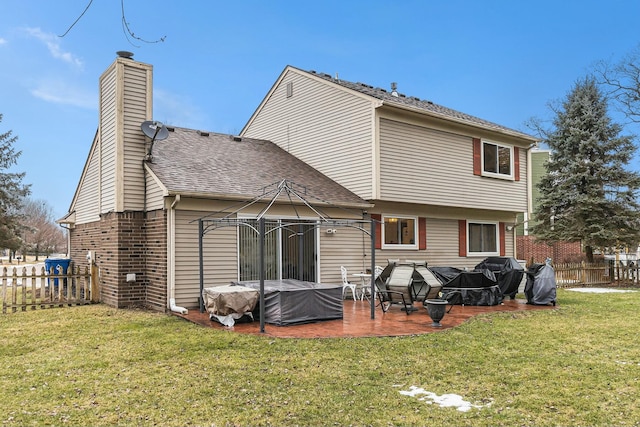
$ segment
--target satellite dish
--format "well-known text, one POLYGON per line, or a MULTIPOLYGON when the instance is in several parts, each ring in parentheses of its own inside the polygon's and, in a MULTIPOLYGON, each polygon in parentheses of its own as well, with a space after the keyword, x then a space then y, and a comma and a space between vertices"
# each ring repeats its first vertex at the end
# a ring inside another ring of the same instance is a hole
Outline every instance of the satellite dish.
POLYGON ((151 139, 151 143, 146 158, 151 163, 153 159, 152 152, 153 145, 156 140, 162 140, 166 139, 169 135, 169 131, 161 122, 155 121, 146 121, 141 124, 141 129, 144 134, 151 139))
POLYGON ((141 129, 144 134, 148 137, 152 139, 152 142, 166 139, 169 135, 168 129, 160 122, 156 121, 146 121, 141 124, 141 129))

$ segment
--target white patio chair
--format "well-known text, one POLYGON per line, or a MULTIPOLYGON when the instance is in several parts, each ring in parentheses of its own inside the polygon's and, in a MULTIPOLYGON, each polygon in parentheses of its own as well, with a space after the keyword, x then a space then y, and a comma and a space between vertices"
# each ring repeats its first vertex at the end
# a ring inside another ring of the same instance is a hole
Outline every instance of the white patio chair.
POLYGON ((342 290, 343 300, 345 296, 345 290, 350 289, 352 293, 354 302, 357 298, 356 297, 356 289, 357 285, 353 283, 349 282, 348 277, 347 269, 343 266, 341 266, 342 287, 344 288, 342 290))

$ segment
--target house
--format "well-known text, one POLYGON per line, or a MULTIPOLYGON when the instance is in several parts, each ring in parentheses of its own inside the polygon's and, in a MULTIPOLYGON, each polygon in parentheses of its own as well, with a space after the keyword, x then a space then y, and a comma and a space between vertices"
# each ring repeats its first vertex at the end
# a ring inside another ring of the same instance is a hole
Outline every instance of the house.
POLYGON ((323 230, 317 226, 320 210, 329 217, 356 220, 378 219, 374 244, 377 259, 393 258, 426 260, 433 265, 473 266, 487 255, 514 254, 514 235, 505 228, 516 221, 516 215, 527 210, 527 171, 529 147, 536 139, 520 132, 414 98, 287 66, 239 136, 154 124, 152 108, 152 66, 135 60, 127 53, 121 53, 99 78, 99 126, 67 215, 59 221, 69 226, 70 256, 75 264, 84 265, 92 259, 99 268, 102 302, 117 307, 140 305, 162 311, 198 307, 200 254, 204 260, 203 278, 207 286, 223 285, 235 280, 256 279, 257 241, 251 227, 215 227, 205 237, 199 228, 202 218, 221 217, 240 219, 249 226, 262 213, 278 224, 295 224, 296 232, 288 235, 279 228, 265 242, 269 278, 297 277, 327 283, 340 283, 340 265, 363 272, 370 264, 371 240, 359 229, 351 227, 323 230), (141 128, 146 123, 163 129, 163 139, 146 135, 141 128), (275 188, 286 188, 288 197, 266 197, 275 188))
POLYGON ((530 150, 537 141, 535 137, 427 101, 401 94, 393 82, 390 91, 344 80, 321 73, 305 71, 289 66, 282 73, 241 132, 243 136, 262 138, 273 142, 375 206, 368 213, 381 220, 380 231, 381 241, 377 242, 377 258, 423 259, 434 265, 452 265, 458 267, 472 267, 488 255, 515 255, 514 228, 519 213, 528 212, 530 150))
POLYGON ((552 244, 547 244, 536 240, 534 236, 530 234, 529 229, 535 222, 531 214, 535 211, 540 194, 538 184, 547 172, 546 163, 551 159, 551 151, 547 149, 535 148, 531 150, 530 159, 530 170, 531 192, 529 209, 518 216, 516 232, 516 253, 518 258, 530 262, 543 263, 547 258, 551 258, 554 262, 559 263, 579 260, 583 258, 583 254, 581 242, 556 242, 552 244))

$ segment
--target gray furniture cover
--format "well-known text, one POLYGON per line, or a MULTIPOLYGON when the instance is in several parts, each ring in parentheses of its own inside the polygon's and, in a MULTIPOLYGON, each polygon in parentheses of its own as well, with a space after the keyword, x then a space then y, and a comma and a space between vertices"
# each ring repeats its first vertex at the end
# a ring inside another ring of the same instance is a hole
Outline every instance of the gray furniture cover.
MULTIPOLYGON (((343 309, 342 286, 303 281, 292 279, 285 279, 281 280, 265 280, 264 284, 265 296, 265 322, 277 325, 287 325, 305 323, 327 320, 343 319, 343 309)), ((240 281, 235 284, 259 290, 261 281, 240 281)), ((259 303, 253 313, 254 318, 259 318, 259 303)))
POLYGON ((554 268, 548 262, 544 264, 532 264, 527 271, 527 280, 524 292, 527 299, 527 304, 544 305, 552 304, 556 306, 556 284, 554 268))

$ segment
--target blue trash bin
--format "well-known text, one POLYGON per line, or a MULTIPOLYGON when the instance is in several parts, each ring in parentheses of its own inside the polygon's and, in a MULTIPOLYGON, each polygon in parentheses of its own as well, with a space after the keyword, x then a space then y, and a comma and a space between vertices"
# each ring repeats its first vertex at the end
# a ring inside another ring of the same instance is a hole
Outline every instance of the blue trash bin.
MULTIPOLYGON (((66 274, 70 264, 71 259, 57 258, 45 258, 45 264, 46 274, 49 275, 53 267, 53 274, 66 274)), ((57 289, 59 282, 58 277, 53 279, 54 284, 54 288, 57 289)), ((50 285, 50 278, 47 279, 47 284, 50 285)))

